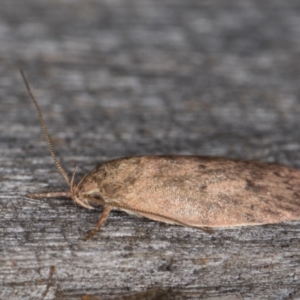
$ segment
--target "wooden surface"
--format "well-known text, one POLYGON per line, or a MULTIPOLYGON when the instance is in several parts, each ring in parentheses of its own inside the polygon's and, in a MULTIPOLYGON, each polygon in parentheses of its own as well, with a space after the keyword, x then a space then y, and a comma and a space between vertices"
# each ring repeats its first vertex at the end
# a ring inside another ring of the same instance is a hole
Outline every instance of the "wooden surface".
POLYGON ((27 192, 65 190, 66 185, 52 162, 39 126, 37 115, 27 95, 18 70, 23 67, 41 105, 56 150, 69 175, 78 164, 76 181, 100 162, 117 157, 147 154, 178 154, 215 155, 280 163, 300 168, 300 1, 213 0, 209 1, 186 0, 80 1, 2 0, 0 12, 0 240, 0 299, 185 299, 242 300, 259 299, 299 299, 300 277, 300 222, 231 229, 220 229, 208 234, 196 229, 173 226, 114 212, 102 230, 90 241, 81 240, 96 223, 101 211, 88 211, 65 199, 32 200, 26 197, 27 192))

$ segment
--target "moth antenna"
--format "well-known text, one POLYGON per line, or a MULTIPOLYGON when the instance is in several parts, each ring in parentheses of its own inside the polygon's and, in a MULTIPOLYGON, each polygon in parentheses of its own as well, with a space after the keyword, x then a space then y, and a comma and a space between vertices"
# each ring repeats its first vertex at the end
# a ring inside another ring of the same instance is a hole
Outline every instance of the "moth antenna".
POLYGON ((75 176, 77 169, 78 166, 77 165, 72 175, 70 185, 71 183, 70 190, 71 188, 71 193, 74 194, 76 190, 77 187, 76 187, 74 192, 74 182, 75 176))
POLYGON ((42 113, 42 112, 37 101, 34 96, 31 90, 28 82, 26 78, 22 69, 21 68, 20 72, 27 89, 28 93, 34 104, 38 112, 41 125, 42 129, 52 157, 57 168, 61 174, 63 176, 69 187, 71 187, 71 182, 68 176, 63 168, 59 162, 55 154, 47 129, 42 113))

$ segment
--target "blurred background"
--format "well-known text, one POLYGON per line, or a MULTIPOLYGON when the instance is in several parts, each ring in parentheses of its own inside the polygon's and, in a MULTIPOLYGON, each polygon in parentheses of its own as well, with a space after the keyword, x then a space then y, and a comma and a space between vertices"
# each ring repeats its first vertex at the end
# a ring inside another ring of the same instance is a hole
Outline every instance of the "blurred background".
POLYGON ((40 104, 57 153, 69 174, 78 165, 77 180, 99 163, 116 157, 150 154, 178 154, 213 155, 280 163, 300 168, 300 84, 300 1, 215 0, 207 1, 185 0, 53 0, 2 0, 0 10, 0 190, 0 234, 1 242, 0 273, 0 299, 40 299, 44 292, 44 299, 79 299, 85 295, 110 299, 155 288, 169 291, 153 299, 211 299, 228 299, 296 299, 300 282, 299 257, 300 222, 294 222, 283 227, 279 225, 217 231, 213 236, 192 229, 166 225, 115 212, 100 233, 92 240, 85 243, 81 239, 96 223, 100 212, 89 212, 67 201, 57 199, 31 200, 25 197, 26 193, 44 190, 63 190, 67 188, 53 163, 41 132, 37 114, 26 92, 18 69, 23 69, 40 104), (49 279, 50 266, 57 268, 53 279, 49 279))

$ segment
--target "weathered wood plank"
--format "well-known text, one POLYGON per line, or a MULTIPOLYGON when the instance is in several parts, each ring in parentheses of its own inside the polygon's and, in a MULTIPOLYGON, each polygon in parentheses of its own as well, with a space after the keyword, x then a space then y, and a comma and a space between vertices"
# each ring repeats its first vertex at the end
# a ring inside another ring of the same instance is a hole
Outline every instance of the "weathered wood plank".
POLYGON ((90 212, 65 199, 32 200, 25 196, 29 192, 66 189, 65 184, 53 164, 40 131, 38 120, 17 69, 23 67, 41 105, 58 154, 69 173, 78 165, 77 180, 99 162, 118 157, 145 154, 181 154, 214 155, 283 163, 300 169, 299 114, 300 110, 299 59, 299 1, 194 1, 190 0, 76 1, 3 0, 0 12, 0 87, 0 252, 0 299, 41 299, 48 286, 47 299, 80 299, 84 297, 114 299, 148 291, 170 291, 159 297, 181 299, 298 299, 300 282, 300 222, 263 226, 216 230, 211 235, 196 229, 173 226, 114 212, 102 230, 91 240, 85 242, 81 240, 96 223, 101 210, 90 212), (56 268, 51 280, 50 271, 52 266, 56 268))

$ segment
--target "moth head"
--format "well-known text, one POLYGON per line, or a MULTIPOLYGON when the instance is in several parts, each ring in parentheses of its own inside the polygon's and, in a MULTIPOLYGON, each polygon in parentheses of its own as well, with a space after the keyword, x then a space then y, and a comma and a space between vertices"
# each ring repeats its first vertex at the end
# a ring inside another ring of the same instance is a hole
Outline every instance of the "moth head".
POLYGON ((71 194, 72 199, 79 205, 89 209, 93 209, 102 205, 104 205, 104 201, 102 196, 97 185, 94 181, 90 180, 88 175, 85 175, 76 186, 73 184, 75 171, 72 177, 70 188, 71 194))

